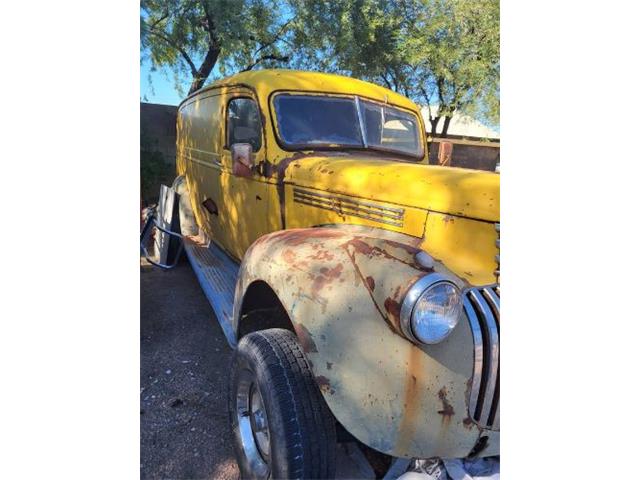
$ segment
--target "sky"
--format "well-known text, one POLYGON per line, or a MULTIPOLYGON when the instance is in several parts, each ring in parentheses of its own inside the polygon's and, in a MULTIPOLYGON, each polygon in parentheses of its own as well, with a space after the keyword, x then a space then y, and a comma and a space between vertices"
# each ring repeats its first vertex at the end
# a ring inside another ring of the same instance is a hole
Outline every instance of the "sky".
MULTIPOLYGON (((141 65, 140 80, 140 100, 146 102, 170 105, 178 105, 183 97, 176 91, 175 84, 172 74, 159 71, 151 72, 149 62, 145 62, 141 65), (151 75, 151 82, 148 80, 151 75)), ((188 91, 188 84, 183 88, 188 91)))

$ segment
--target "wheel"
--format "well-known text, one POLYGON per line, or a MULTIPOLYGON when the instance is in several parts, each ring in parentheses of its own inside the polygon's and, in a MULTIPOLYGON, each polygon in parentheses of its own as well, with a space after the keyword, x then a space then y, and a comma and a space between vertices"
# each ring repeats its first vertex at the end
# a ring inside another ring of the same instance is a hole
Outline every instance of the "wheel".
POLYGON ((335 474, 336 439, 335 422, 316 384, 310 366, 296 337, 292 332, 282 329, 269 329, 248 334, 241 339, 233 357, 229 407, 234 446, 242 478, 333 478, 335 474))

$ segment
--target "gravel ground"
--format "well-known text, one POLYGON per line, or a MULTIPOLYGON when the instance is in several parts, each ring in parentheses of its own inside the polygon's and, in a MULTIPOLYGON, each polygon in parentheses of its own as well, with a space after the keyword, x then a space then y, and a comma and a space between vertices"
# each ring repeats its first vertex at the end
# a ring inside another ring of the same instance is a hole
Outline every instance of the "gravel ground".
MULTIPOLYGON (((232 352, 209 304, 204 295, 189 263, 183 256, 177 267, 168 271, 162 271, 141 259, 140 275, 141 297, 140 443, 141 447, 140 473, 141 479, 239 479, 239 472, 231 443, 227 401, 228 375, 232 352)), ((344 443, 337 447, 337 479, 361 479, 374 478, 373 472, 361 450, 353 443, 344 443)))
POLYGON ((232 353, 189 264, 184 258, 175 269, 164 272, 141 260, 141 360, 140 382, 141 478, 204 479, 238 479, 239 473, 230 441, 227 404, 228 367, 232 353))

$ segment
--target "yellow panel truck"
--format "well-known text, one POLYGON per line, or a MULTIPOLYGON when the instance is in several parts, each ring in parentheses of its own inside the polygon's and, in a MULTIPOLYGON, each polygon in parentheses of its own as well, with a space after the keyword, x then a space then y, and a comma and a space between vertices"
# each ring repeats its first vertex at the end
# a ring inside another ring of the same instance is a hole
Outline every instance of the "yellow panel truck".
POLYGON ((287 70, 248 71, 216 82, 187 97, 179 107, 177 125, 177 177, 171 189, 175 193, 177 234, 234 353, 230 374, 229 409, 235 449, 243 478, 330 478, 335 475, 337 443, 347 437, 382 459, 475 458, 499 455, 499 225, 500 177, 497 173, 429 165, 424 123, 414 102, 388 89, 344 76, 287 70))

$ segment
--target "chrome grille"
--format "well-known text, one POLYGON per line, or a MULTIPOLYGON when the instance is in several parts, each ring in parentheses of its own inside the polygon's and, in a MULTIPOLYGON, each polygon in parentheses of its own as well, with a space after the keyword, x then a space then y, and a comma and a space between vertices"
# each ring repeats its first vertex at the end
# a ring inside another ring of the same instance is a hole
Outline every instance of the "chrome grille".
POLYGON ((469 416, 483 427, 499 429, 499 331, 500 309, 500 289, 499 284, 485 287, 473 288, 466 291, 463 302, 465 311, 470 323, 474 342, 474 369, 469 401, 469 416))

